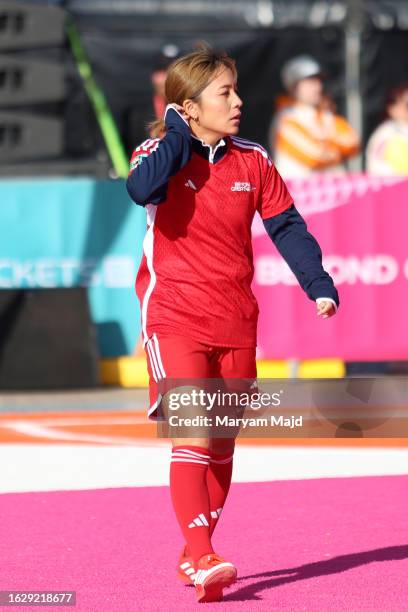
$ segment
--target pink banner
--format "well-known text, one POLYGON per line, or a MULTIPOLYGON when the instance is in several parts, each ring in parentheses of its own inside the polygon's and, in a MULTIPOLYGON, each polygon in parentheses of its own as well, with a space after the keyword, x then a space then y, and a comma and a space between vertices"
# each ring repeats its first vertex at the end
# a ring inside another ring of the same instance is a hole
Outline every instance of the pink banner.
POLYGON ((390 360, 408 359, 408 179, 375 178, 364 175, 350 175, 341 177, 319 176, 308 179, 287 181, 297 207, 307 222, 309 231, 316 237, 322 247, 325 269, 331 274, 339 291, 341 306, 335 318, 323 320, 317 317, 315 306, 300 289, 295 278, 267 235, 259 216, 254 220, 253 239, 255 274, 253 287, 260 309, 258 336, 259 356, 263 358, 291 358, 302 359, 328 357, 337 357, 346 360, 390 360))

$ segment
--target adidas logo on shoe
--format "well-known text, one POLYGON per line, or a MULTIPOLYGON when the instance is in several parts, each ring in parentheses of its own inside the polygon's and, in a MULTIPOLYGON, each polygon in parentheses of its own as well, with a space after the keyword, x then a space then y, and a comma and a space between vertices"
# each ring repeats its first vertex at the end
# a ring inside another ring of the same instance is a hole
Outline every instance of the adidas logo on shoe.
POLYGON ((193 560, 189 554, 187 554, 187 546, 184 546, 181 552, 178 563, 177 569, 177 573, 179 580, 188 586, 194 586, 195 574, 195 570, 193 560))

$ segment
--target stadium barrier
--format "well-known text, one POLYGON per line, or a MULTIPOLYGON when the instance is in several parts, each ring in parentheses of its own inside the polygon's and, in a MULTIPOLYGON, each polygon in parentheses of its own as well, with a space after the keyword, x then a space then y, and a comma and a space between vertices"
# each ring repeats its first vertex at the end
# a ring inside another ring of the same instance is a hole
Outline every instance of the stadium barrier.
MULTIPOLYGON (((101 359, 100 376, 104 385, 120 386, 128 388, 137 387, 147 387, 149 380, 146 363, 146 359, 142 356, 125 356, 113 359, 101 359)), ((343 378, 345 375, 345 365, 341 360, 335 359, 318 359, 316 360, 305 360, 299 363, 297 377, 306 379, 315 378, 343 378)), ((258 378, 272 379, 284 379, 291 378, 290 362, 283 360, 257 359, 257 370, 258 378)))
MULTIPOLYGON (((334 178, 323 177, 291 182, 290 187, 296 203, 322 247, 325 265, 334 277, 340 291, 341 307, 337 316, 329 320, 317 320, 314 305, 305 297, 264 231, 262 224, 257 217, 253 225, 255 274, 254 289, 260 305, 259 343, 260 377, 290 377, 287 359, 300 359, 298 376, 324 376, 335 377, 344 375, 344 360, 408 359, 407 321, 403 315, 408 269, 404 231, 407 221, 408 179, 376 179, 361 175, 334 178)), ((14 289, 87 286, 93 322, 96 326, 101 363, 101 376, 105 383, 132 386, 146 380, 143 363, 134 356, 140 333, 140 313, 133 287, 146 225, 144 211, 130 202, 122 181, 97 181, 89 179, 27 180, 0 181, 0 288, 14 289)))
POLYGON ((291 272, 266 235, 261 221, 256 216, 253 228, 253 241, 255 274, 253 288, 260 307, 258 346, 260 357, 309 359, 337 357, 345 361, 408 360, 408 322, 404 314, 408 283, 408 259, 406 247, 405 228, 408 222, 408 178, 379 178, 360 174, 334 177, 321 175, 306 179, 289 181, 288 185, 297 207, 304 216, 310 230, 317 238, 322 248, 324 266, 333 277, 339 291, 341 304, 338 314, 330 320, 321 320, 316 317, 314 304, 305 298, 291 272))
POLYGON ((1 180, 0 188, 0 289, 15 289, 65 287, 87 287, 93 321, 96 326, 100 356, 113 357, 132 353, 140 335, 139 306, 133 289, 138 261, 141 257, 143 236, 145 231, 145 215, 142 209, 132 204, 126 193, 123 181, 98 181, 85 179, 75 179, 1 180))

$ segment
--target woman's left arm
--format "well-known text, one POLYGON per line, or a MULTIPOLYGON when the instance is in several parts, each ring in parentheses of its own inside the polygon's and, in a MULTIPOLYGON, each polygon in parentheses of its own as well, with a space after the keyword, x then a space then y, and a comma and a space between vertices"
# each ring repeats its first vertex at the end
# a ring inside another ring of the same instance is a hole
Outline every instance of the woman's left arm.
POLYGON ((278 215, 262 220, 268 234, 296 277, 300 285, 309 298, 317 302, 317 315, 327 318, 335 314, 339 305, 339 296, 331 277, 324 269, 322 265, 322 253, 319 245, 314 237, 308 232, 306 223, 293 204, 278 215))

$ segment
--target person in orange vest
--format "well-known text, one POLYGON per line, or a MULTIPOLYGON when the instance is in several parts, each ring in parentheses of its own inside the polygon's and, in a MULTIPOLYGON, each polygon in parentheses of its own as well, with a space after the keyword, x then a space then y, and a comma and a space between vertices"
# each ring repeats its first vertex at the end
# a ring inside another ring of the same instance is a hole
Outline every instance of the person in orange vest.
POLYGON ((286 104, 282 105, 271 127, 269 141, 277 169, 284 178, 308 176, 313 173, 344 173, 346 169, 344 162, 359 151, 360 141, 356 132, 344 118, 337 114, 330 99, 323 89, 324 74, 320 64, 311 57, 305 55, 293 58, 284 65, 282 71, 282 81, 290 97, 286 99, 286 104))

